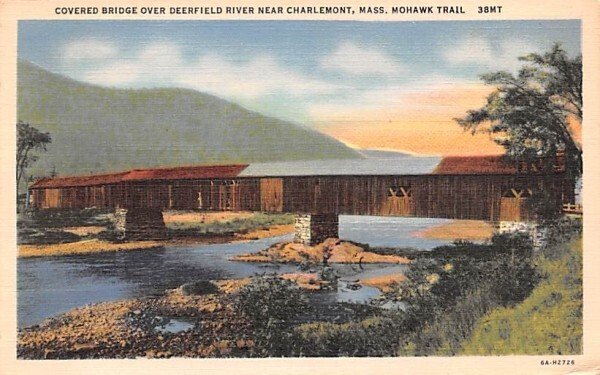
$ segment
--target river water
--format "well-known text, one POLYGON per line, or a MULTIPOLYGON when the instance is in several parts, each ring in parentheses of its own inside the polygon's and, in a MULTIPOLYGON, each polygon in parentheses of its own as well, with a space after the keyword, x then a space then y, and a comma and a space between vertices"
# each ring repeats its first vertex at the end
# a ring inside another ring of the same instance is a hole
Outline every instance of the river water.
MULTIPOLYGON (((234 255, 262 250, 277 242, 292 240, 292 235, 287 235, 240 243, 179 246, 150 250, 53 257, 23 258, 18 260, 18 327, 26 327, 38 323, 47 318, 90 303, 157 295, 191 281, 238 278, 264 273, 280 273, 297 272, 297 266, 239 262, 227 260, 234 255)), ((442 219, 390 218, 359 216, 340 216, 340 238, 377 246, 397 246, 429 249, 447 242, 414 237, 415 232, 451 221, 442 219)), ((400 272, 406 269, 405 265, 369 264, 361 266, 353 265, 334 265, 335 272, 341 277, 338 291, 310 293, 310 303, 319 309, 332 303, 346 301, 365 302, 379 294, 377 289, 369 287, 352 290, 345 287, 346 283, 352 280, 400 272)))

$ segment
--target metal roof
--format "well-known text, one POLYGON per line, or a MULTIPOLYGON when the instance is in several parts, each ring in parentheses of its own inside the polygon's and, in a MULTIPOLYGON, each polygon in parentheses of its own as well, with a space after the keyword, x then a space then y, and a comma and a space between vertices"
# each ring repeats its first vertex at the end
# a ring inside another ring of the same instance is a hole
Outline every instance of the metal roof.
POLYGON ((340 159, 305 161, 278 162, 266 163, 255 163, 251 164, 240 173, 239 177, 299 176, 327 176, 350 175, 411 175, 432 174, 442 158, 440 157, 403 157, 399 158, 376 158, 354 159, 340 159))

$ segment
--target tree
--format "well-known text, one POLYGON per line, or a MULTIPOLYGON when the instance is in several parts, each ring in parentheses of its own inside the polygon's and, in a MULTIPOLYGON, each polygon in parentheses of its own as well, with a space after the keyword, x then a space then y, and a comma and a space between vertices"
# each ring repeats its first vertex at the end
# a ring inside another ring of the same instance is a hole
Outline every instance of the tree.
POLYGON ((50 134, 46 132, 42 132, 26 123, 19 121, 17 123, 17 140, 16 177, 17 189, 19 186, 20 182, 24 175, 26 169, 38 160, 38 156, 33 154, 34 151, 47 151, 47 146, 52 140, 50 134))
POLYGON ((482 130, 496 135, 495 141, 504 147, 509 158, 514 161, 523 162, 529 166, 540 164, 542 168, 551 169, 555 165, 558 154, 564 154, 566 169, 574 179, 582 174, 582 149, 575 139, 571 123, 575 122, 582 123, 582 55, 571 58, 557 42, 548 52, 541 54, 532 53, 518 59, 527 63, 519 71, 516 76, 506 71, 492 72, 479 77, 488 85, 495 85, 496 89, 487 97, 487 102, 482 108, 471 110, 462 118, 455 119, 463 128, 474 133, 482 130))

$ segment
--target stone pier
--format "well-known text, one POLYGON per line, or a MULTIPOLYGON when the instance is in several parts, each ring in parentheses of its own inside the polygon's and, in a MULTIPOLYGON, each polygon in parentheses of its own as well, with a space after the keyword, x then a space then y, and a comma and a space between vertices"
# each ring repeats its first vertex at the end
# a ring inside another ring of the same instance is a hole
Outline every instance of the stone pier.
POLYGON ((547 231, 534 222, 510 221, 499 221, 497 232, 502 234, 503 233, 524 233, 530 235, 532 239, 534 249, 538 250, 546 244, 547 235, 547 231))
POLYGON ((114 228, 116 236, 120 239, 133 240, 153 240, 166 238, 166 228, 161 209, 141 208, 131 208, 127 209, 119 208, 115 210, 113 220, 114 228))
POLYGON ((294 242, 312 246, 322 242, 328 238, 339 238, 339 216, 336 214, 302 214, 295 217, 295 231, 294 242))

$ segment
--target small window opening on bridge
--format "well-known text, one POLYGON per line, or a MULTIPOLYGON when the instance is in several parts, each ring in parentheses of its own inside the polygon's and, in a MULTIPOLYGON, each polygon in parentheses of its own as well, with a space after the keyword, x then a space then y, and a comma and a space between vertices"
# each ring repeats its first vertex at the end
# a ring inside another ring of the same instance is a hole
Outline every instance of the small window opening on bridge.
POLYGON ((533 195, 532 190, 532 189, 524 187, 512 187, 514 188, 509 188, 504 190, 502 196, 502 197, 507 198, 517 198, 522 199, 531 197, 533 195))
POLYGON ((387 192, 387 196, 390 197, 396 197, 407 198, 412 196, 411 186, 403 186, 395 185, 389 187, 387 192))

